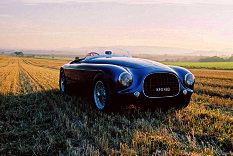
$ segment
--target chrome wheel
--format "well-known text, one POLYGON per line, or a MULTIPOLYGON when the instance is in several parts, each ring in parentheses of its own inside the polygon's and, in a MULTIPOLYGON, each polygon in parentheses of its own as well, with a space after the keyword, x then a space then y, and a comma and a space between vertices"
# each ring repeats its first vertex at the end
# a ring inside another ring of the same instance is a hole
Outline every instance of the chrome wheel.
POLYGON ((63 93, 65 90, 65 76, 63 72, 61 72, 60 83, 60 88, 63 93))
POLYGON ((103 109, 105 107, 106 103, 106 91, 104 85, 102 81, 97 81, 94 88, 94 100, 96 105, 98 109, 103 109))

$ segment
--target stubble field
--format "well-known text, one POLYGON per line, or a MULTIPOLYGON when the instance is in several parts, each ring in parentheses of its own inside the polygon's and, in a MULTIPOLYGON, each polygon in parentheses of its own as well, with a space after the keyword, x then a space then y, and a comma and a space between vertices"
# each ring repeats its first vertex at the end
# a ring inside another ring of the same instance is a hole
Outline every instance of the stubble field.
POLYGON ((60 66, 68 62, 63 60, 52 60, 14 57, 0 56, 0 154, 58 154, 107 155, 165 155, 169 154, 184 155, 216 155, 233 154, 233 70, 227 70, 189 69, 196 76, 195 92, 188 107, 180 110, 169 110, 163 113, 160 109, 153 111, 144 111, 133 108, 127 108, 117 112, 105 113, 97 111, 92 107, 89 99, 85 97, 64 95, 60 93, 58 83, 60 66))

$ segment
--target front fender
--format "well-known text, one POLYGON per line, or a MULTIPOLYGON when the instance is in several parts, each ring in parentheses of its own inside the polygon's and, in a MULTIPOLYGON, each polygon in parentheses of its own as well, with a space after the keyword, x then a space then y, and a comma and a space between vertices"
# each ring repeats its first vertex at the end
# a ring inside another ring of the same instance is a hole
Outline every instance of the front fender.
MULTIPOLYGON (((185 75, 189 73, 193 74, 190 72, 190 71, 182 67, 174 66, 168 66, 171 68, 176 72, 181 81, 183 86, 186 86, 184 80, 185 82, 185 75)), ((193 89, 193 85, 192 87, 189 89, 193 89)))

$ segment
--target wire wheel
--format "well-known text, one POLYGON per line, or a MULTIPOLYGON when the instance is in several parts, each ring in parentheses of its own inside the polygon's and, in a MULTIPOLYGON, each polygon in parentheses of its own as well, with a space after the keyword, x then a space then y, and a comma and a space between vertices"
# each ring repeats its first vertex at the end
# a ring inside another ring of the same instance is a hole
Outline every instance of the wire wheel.
POLYGON ((60 76, 60 88, 61 92, 65 92, 65 77, 64 72, 61 71, 60 76))
POLYGON ((97 107, 97 108, 101 110, 104 109, 104 108, 106 104, 106 91, 104 85, 105 84, 101 81, 97 81, 94 88, 94 100, 97 107))

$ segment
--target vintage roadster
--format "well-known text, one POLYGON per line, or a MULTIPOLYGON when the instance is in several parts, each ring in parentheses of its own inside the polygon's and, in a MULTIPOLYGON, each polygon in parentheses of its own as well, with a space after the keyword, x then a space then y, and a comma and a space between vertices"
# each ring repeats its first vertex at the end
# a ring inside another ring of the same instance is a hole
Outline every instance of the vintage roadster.
POLYGON ((102 53, 96 52, 91 52, 81 59, 76 59, 67 64, 63 65, 60 69, 60 76, 59 83, 61 93, 76 92, 85 92, 93 99, 93 103, 98 110, 106 110, 117 106, 134 103, 135 104, 145 105, 149 107, 163 106, 184 107, 188 105, 193 91, 195 79, 194 75, 189 71, 181 67, 173 66, 169 66, 150 60, 131 57, 127 52, 118 54, 111 51, 106 51, 102 53))

